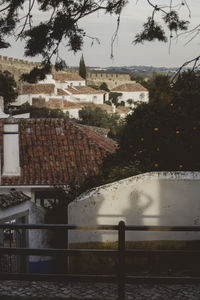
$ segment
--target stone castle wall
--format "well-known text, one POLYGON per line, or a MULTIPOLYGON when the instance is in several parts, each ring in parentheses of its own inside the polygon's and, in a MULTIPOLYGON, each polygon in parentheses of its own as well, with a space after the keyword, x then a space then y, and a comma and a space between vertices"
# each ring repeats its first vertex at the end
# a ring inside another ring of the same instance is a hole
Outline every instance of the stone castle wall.
MULTIPOLYGON (((21 75, 25 73, 29 73, 33 68, 40 65, 40 63, 33 62, 21 59, 14 58, 0 55, 0 70, 2 71, 6 71, 6 70, 13 74, 14 77, 17 83, 19 80, 21 75)), ((87 74, 87 85, 95 85, 99 86, 104 82, 107 84, 109 89, 113 88, 116 86, 126 82, 130 82, 130 75, 128 74, 106 73, 105 71, 104 73, 98 72, 88 71, 87 74)), ((68 68, 70 69, 65 69, 64 71, 72 73, 78 73, 78 70, 72 69, 68 68)), ((52 71, 55 72, 55 70, 52 71)))
MULTIPOLYGON (((29 73, 34 67, 39 66, 40 66, 40 63, 33 62, 21 59, 14 58, 0 55, 0 70, 2 71, 6 71, 6 70, 13 74, 14 77, 17 83, 19 80, 21 75, 25 73, 29 73)), ((75 70, 68 69, 64 71, 71 72, 78 72, 75 70)))
POLYGON ((39 65, 39 63, 36 63, 28 61, 21 59, 11 58, 13 57, 1 56, 0 54, 0 70, 2 71, 6 71, 6 70, 13 74, 14 77, 16 81, 19 81, 21 75, 24 73, 30 72, 32 68, 39 65))
POLYGON ((130 82, 130 75, 128 74, 107 73, 93 72, 87 72, 87 84, 90 85, 95 85, 100 86, 101 84, 105 82, 107 85, 109 89, 115 88, 114 87, 124 83, 130 82))

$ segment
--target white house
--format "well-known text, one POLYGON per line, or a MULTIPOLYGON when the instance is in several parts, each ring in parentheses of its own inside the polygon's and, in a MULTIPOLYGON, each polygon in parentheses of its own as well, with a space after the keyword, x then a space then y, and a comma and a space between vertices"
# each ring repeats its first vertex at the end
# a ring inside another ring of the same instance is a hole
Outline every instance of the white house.
POLYGON ((104 95, 108 93, 107 92, 99 90, 97 90, 87 86, 76 86, 72 87, 69 87, 64 90, 70 95, 70 99, 75 101, 82 102, 90 102, 96 104, 103 104, 104 102, 104 95))
MULTIPOLYGON (((81 182, 90 176, 98 174, 99 168, 103 159, 106 155, 115 151, 116 147, 115 142, 97 133, 90 128, 62 119, 16 119, 11 117, 0 120, 0 153, 2 164, 0 171, 0 223, 15 221, 19 222, 40 223, 44 222, 45 200, 51 199, 56 199, 54 185, 63 186, 81 182)), ((49 258, 33 257, 31 256, 29 261, 30 271, 34 271, 50 268, 50 262, 49 258)), ((35 248, 40 247, 45 245, 46 241, 40 230, 31 231, 28 240, 29 246, 35 248)), ((0 244, 5 243, 1 234, 0 239, 0 244)))
POLYGON ((143 87, 140 83, 134 82, 132 83, 125 83, 116 87, 111 90, 111 92, 115 92, 123 94, 122 95, 118 97, 119 102, 124 102, 126 107, 127 106, 134 107, 134 102, 139 102, 137 101, 144 102, 148 102, 149 100, 149 94, 146 88, 143 87))
POLYGON ((31 105, 42 107, 48 107, 52 106, 51 103, 53 98, 55 100, 53 101, 59 103, 53 108, 58 108, 62 109, 62 101, 65 100, 76 103, 85 102, 89 102, 97 104, 103 104, 107 97, 107 92, 99 90, 94 89, 90 87, 85 86, 85 80, 80 81, 80 76, 76 74, 62 73, 55 73, 53 79, 53 75, 48 74, 44 80, 40 81, 36 84, 21 84, 19 88, 19 95, 15 102, 11 103, 12 106, 19 106, 27 102, 31 105), (70 77, 75 79, 73 82, 63 80, 70 77), (58 77, 61 81, 55 81, 58 77))
POLYGON ((53 75, 53 79, 55 80, 57 88, 66 89, 66 88, 72 86, 70 87, 77 86, 85 86, 86 84, 86 80, 83 78, 77 73, 59 72, 55 72, 53 75))

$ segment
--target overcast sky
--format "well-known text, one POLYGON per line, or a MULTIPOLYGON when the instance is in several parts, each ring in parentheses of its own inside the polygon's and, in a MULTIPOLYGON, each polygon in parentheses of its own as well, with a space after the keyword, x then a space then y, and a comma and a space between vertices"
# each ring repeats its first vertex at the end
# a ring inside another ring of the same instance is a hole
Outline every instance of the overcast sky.
MULTIPOLYGON (((146 0, 130 0, 128 5, 123 11, 121 18, 121 22, 117 40, 114 47, 114 59, 110 58, 111 48, 111 39, 116 27, 116 16, 105 15, 96 13, 81 22, 82 27, 84 28, 89 36, 98 37, 100 41, 100 46, 97 42, 91 47, 91 39, 86 39, 82 52, 80 52, 75 55, 66 49, 62 49, 61 54, 69 66, 78 66, 81 54, 83 53, 86 65, 89 66, 98 66, 102 67, 107 66, 120 66, 143 65, 153 66, 176 67, 180 66, 186 61, 200 54, 200 40, 198 37, 187 45, 185 45, 189 38, 186 34, 173 42, 169 54, 169 45, 165 43, 155 42, 146 42, 142 45, 133 45, 132 42, 136 33, 140 32, 142 28, 142 24, 146 21, 147 17, 151 15, 151 9, 148 5, 146 0)), ((188 0, 192 15, 190 28, 192 28, 200 23, 200 0, 188 0)), ((1 55, 5 55, 19 58, 23 58, 23 44, 19 43, 12 43, 12 48, 4 50, 1 50, 1 55)), ((182 18, 188 18, 188 11, 185 6, 181 10, 182 18)), ((167 0, 161 0, 166 5, 169 1, 167 0)), ((40 13, 39 18, 43 18, 40 13)), ((31 58, 26 58, 24 59, 32 60, 31 58)), ((33 60, 39 60, 39 58, 37 58, 33 60)))

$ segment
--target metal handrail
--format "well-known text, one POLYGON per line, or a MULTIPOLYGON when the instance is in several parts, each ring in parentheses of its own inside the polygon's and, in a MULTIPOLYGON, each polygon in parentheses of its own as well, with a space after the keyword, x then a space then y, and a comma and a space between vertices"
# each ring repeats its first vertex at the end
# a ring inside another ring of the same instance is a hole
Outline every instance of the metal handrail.
POLYGON ((129 254, 150 254, 154 255, 161 254, 186 254, 190 255, 195 254, 200 254, 200 250, 152 250, 130 249, 126 249, 125 244, 125 231, 172 231, 189 232, 187 231, 195 232, 200 231, 200 226, 141 226, 125 225, 124 221, 120 221, 118 225, 103 225, 81 226, 62 224, 0 224, 0 229, 8 229, 12 230, 16 229, 35 230, 33 229, 67 230, 110 230, 118 231, 118 249, 77 249, 33 248, 14 248, 0 247, 0 255, 39 255, 51 256, 60 255, 65 255, 70 256, 88 254, 104 255, 106 254, 113 255, 118 257, 118 269, 115 274, 107 275, 65 274, 38 274, 16 273, 0 273, 1 277, 1 280, 21 280, 58 281, 62 280, 67 281, 89 281, 114 282, 118 284, 118 299, 123 300, 125 299, 125 283, 173 283, 193 283, 200 282, 200 277, 182 277, 164 276, 166 277, 158 276, 130 276, 125 273, 125 256, 129 254))

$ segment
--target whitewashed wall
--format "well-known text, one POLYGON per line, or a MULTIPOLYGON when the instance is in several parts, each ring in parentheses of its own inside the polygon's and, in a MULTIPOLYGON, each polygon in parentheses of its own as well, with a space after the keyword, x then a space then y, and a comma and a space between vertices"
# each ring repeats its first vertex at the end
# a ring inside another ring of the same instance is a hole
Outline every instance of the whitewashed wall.
MULTIPOLYGON (((123 96, 119 96, 119 98, 118 98, 120 102, 123 101, 124 101, 126 105, 126 102, 127 100, 132 99, 136 102, 137 101, 148 102, 149 100, 149 92, 147 91, 143 91, 145 92, 118 92, 123 94, 121 95, 123 96), (143 98, 142 96, 143 94, 143 98)), ((127 103, 127 106, 129 106, 131 105, 127 103)))
POLYGON ((65 89, 69 87, 70 86, 85 86, 86 84, 85 85, 85 80, 79 80, 81 81, 76 80, 74 81, 58 82, 55 83, 57 88, 65 89))
MULTIPOLYGON (((193 226, 200 225, 200 172, 159 172, 157 173, 148 173, 132 177, 97 188, 81 196, 69 206, 69 223, 77 225, 110 224, 117 224, 120 220, 124 220, 128 225, 162 225, 164 226, 189 225, 193 226)), ((177 240, 200 239, 200 233, 156 232, 136 232, 132 233, 128 232, 126 236, 127 240, 160 240, 173 239, 177 240)), ((113 233, 90 231, 80 232, 70 231, 69 242, 108 241, 113 241, 117 240, 117 235, 113 233)))
POLYGON ((73 99, 73 97, 78 98, 80 102, 91 102, 97 104, 103 104, 104 102, 104 94, 76 94, 73 96, 72 94, 71 99, 73 99))

